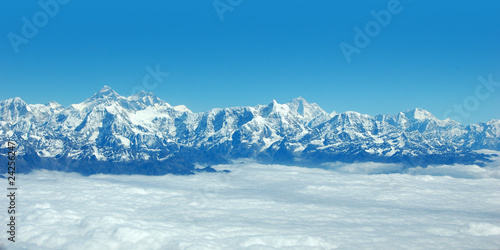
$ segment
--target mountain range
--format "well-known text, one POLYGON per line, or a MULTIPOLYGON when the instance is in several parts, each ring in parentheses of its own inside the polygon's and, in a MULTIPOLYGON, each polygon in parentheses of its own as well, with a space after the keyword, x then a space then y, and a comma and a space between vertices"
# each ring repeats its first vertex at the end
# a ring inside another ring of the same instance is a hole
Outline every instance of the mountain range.
POLYGON ((159 175, 168 173, 179 174, 190 174, 200 171, 214 171, 211 167, 199 168, 207 165, 218 164, 241 158, 251 158, 261 162, 310 166, 328 162, 376 162, 401 163, 408 167, 436 164, 485 164, 489 156, 476 151, 481 149, 500 150, 500 119, 466 126, 450 119, 440 120, 427 111, 418 108, 401 112, 395 115, 380 115, 372 116, 350 111, 341 113, 328 113, 316 104, 299 97, 285 104, 280 104, 273 100, 270 104, 251 107, 218 108, 200 113, 194 113, 184 106, 172 106, 158 98, 155 94, 143 91, 128 97, 121 96, 106 85, 98 92, 83 102, 64 107, 55 102, 44 104, 28 104, 18 97, 0 102, 0 138, 1 142, 14 141, 19 145, 17 158, 18 172, 28 172, 34 169, 46 169, 77 172, 88 175, 98 173, 159 175))

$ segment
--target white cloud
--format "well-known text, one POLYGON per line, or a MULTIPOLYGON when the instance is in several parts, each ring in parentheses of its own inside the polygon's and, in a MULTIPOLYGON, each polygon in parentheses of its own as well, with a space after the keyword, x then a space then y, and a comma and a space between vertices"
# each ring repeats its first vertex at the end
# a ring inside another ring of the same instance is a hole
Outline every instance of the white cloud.
POLYGON ((403 171, 404 167, 400 164, 388 163, 379 163, 371 162, 353 163, 331 162, 327 163, 322 163, 321 166, 327 169, 332 170, 343 173, 360 174, 379 174, 400 173, 403 171))
MULTIPOLYGON (((469 179, 435 175, 419 175, 424 170, 416 170, 411 174, 386 174, 372 175, 348 174, 327 170, 250 163, 215 166, 218 170, 231 169, 231 173, 203 173, 192 176, 123 176, 101 175, 86 177, 80 175, 48 171, 39 171, 26 175, 18 175, 19 194, 18 205, 18 243, 8 244, 5 232, 0 240, 1 244, 7 244, 9 249, 273 249, 354 249, 394 249, 409 248, 432 249, 480 248, 487 249, 500 246, 500 180, 480 174, 481 179, 469 179)), ((345 171, 362 168, 359 164, 341 166, 345 171)), ((453 171, 462 166, 445 168, 437 166, 426 170, 435 169, 453 171)), ((367 164, 376 172, 385 166, 367 164)), ((7 199, 1 199, 1 207, 7 207, 7 199)), ((475 167, 471 167, 472 174, 479 172, 475 167)))
POLYGON ((419 167, 407 169, 406 173, 418 175, 448 176, 459 178, 468 178, 472 179, 485 178, 495 178, 500 179, 500 168, 496 167, 480 167, 476 165, 468 165, 456 164, 454 165, 447 165, 433 166, 429 166, 425 168, 419 167))
POLYGON ((373 162, 351 163, 334 162, 322 163, 320 166, 326 169, 342 173, 357 174, 386 174, 401 173, 415 175, 448 176, 456 178, 466 178, 470 179, 485 178, 495 178, 500 179, 500 152, 491 150, 480 150, 477 152, 485 154, 492 155, 495 157, 490 157, 491 162, 487 163, 485 167, 481 167, 477 165, 465 165, 461 164, 447 165, 433 165, 425 167, 416 167, 408 168, 401 164, 393 163, 377 163, 373 162))

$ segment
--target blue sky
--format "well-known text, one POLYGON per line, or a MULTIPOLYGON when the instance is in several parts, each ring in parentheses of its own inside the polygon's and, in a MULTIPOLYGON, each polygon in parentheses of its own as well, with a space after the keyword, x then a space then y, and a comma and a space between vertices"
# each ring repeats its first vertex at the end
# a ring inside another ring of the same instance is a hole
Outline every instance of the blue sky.
POLYGON ((0 100, 18 96, 29 103, 44 103, 54 100, 65 106, 85 100, 104 85, 109 85, 124 97, 141 88, 150 91, 172 105, 184 104, 197 113, 217 107, 250 106, 269 103, 273 98, 282 104, 300 95, 310 102, 316 102, 327 111, 356 111, 368 114, 392 114, 415 107, 427 109, 439 118, 451 117, 465 124, 500 118, 500 86, 490 84, 487 88, 477 77, 500 82, 500 2, 492 0, 479 1, 437 1, 415 0, 353 1, 237 0, 217 0, 218 12, 212 0, 128 1, 110 1, 43 0, 39 1, 9 1, 0 7, 0 52, 0 80, 2 88, 0 100), (341 42, 355 47, 356 27, 371 33, 370 41, 350 55, 350 64, 341 49, 341 42), (372 13, 390 13, 391 20, 381 26, 372 13), (28 20, 38 31, 29 30, 24 20, 28 20), (39 3, 50 3, 47 11, 39 3), (162 74, 150 76, 157 68, 162 74))

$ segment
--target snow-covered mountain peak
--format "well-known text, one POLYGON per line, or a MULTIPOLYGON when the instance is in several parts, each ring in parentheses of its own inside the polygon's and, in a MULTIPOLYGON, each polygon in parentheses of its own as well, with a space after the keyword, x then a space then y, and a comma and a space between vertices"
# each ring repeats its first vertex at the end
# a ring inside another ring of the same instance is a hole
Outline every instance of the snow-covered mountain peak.
MULTIPOLYGON (((0 139, 18 141, 32 151, 29 155, 31 161, 41 164, 45 162, 52 164, 57 161, 45 161, 39 157, 58 159, 62 157, 57 168, 68 169, 64 162, 77 162, 82 158, 87 164, 82 169, 105 161, 110 162, 110 168, 101 171, 114 170, 112 162, 135 162, 138 172, 144 167, 150 166, 154 173, 181 172, 193 162, 212 164, 224 162, 225 159, 254 158, 278 162, 309 161, 319 163, 329 161, 365 161, 400 162, 412 157, 420 161, 415 164, 450 163, 472 163, 481 157, 469 151, 476 149, 500 150, 500 120, 495 120, 465 127, 452 120, 439 120, 423 109, 413 109, 394 115, 383 115, 371 116, 352 111, 328 114, 315 103, 309 103, 303 97, 296 98, 285 104, 279 104, 275 99, 266 105, 251 107, 220 108, 200 113, 193 113, 183 105, 172 107, 151 93, 143 91, 128 97, 119 96, 111 87, 106 86, 86 101, 65 108, 54 102, 46 104, 27 104, 20 98, 14 98, 0 102, 0 139), (158 168, 155 161, 166 169, 158 168)), ((80 165, 76 164, 71 167, 78 170, 80 165)))
POLYGON ((271 112, 276 110, 276 108, 279 104, 274 98, 268 105, 262 106, 264 112, 271 113, 271 112))
POLYGON ((293 110, 300 114, 300 115, 304 115, 304 113, 310 105, 303 97, 297 97, 285 105, 287 105, 293 110))
POLYGON ((11 105, 17 105, 15 106, 21 105, 23 106, 28 105, 19 97, 14 97, 0 102, 0 103, 2 106, 11 105))
POLYGON ((371 117, 371 116, 364 114, 358 113, 360 112, 351 111, 348 111, 338 114, 343 117, 346 117, 350 119, 370 119, 371 117))
POLYGON ((293 101, 292 99, 290 103, 308 103, 302 96, 298 96, 300 97, 294 98, 293 101))
POLYGON ((304 116, 305 116, 305 113, 307 113, 309 104, 305 99, 301 97, 297 97, 287 104, 291 109, 292 110, 296 111, 299 115, 304 116))
POLYGON ((52 109, 57 109, 62 108, 64 107, 60 104, 54 101, 50 101, 44 105, 52 109))
POLYGON ((20 116, 27 116, 29 112, 29 109, 27 104, 19 97, 14 97, 16 98, 11 98, 0 102, 0 120, 9 121, 11 121, 16 120, 20 118, 20 116))
POLYGON ((126 99, 133 100, 139 100, 145 98, 156 98, 160 99, 152 92, 149 92, 142 90, 133 95, 130 96, 126 99))
POLYGON ((280 104, 275 100, 273 99, 269 104, 262 109, 261 114, 263 117, 267 117, 274 114, 275 115, 286 115, 290 112, 290 108, 288 105, 284 104, 280 104))
POLYGON ((104 99, 117 99, 122 97, 110 87, 106 85, 103 85, 105 86, 98 91, 98 92, 93 95, 88 99, 86 100, 104 99))
POLYGON ((41 120, 45 119, 52 114, 57 114, 64 110, 64 107, 58 103, 53 101, 51 101, 46 104, 29 104, 27 105, 27 109, 37 120, 41 120))
POLYGON ((140 91, 134 95, 127 97, 127 101, 132 102, 138 105, 139 107, 137 108, 141 109, 146 108, 144 107, 149 106, 160 105, 170 107, 170 105, 159 98, 153 93, 152 92, 140 91))
POLYGON ((106 85, 105 85, 99 90, 101 91, 98 91, 103 93, 113 91, 114 93, 114 91, 110 86, 106 85))
POLYGON ((416 109, 411 109, 404 112, 403 113, 408 119, 413 120, 425 121, 426 120, 434 120, 438 119, 434 117, 429 111, 419 108, 414 108, 416 109))
POLYGON ((323 110, 320 106, 315 103, 308 103, 303 97, 299 97, 294 99, 285 105, 289 106, 291 111, 297 113, 303 119, 305 124, 307 124, 312 127, 314 127, 330 119, 332 116, 323 110))
POLYGON ((500 126, 500 120, 498 119, 493 119, 489 121, 488 120, 487 124, 490 125, 500 126))
POLYGON ((179 112, 181 112, 194 113, 191 110, 184 105, 177 105, 179 106, 174 106, 173 109, 179 112))
POLYGON ((486 126, 490 128, 490 134, 495 137, 500 137, 500 120, 496 119, 495 119, 488 121, 486 124, 486 126))
POLYGON ((147 92, 143 90, 140 91, 135 94, 128 97, 127 99, 131 100, 135 100, 140 99, 144 97, 150 96, 154 96, 154 93, 150 92, 147 92))

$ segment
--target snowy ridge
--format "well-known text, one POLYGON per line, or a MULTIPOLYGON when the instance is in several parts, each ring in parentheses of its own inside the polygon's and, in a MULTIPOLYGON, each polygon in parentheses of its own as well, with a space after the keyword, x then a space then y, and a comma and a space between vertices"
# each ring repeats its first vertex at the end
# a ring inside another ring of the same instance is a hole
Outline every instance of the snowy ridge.
POLYGON ((465 126, 451 120, 439 120, 429 112, 418 108, 391 115, 370 116, 351 111, 340 113, 327 113, 316 104, 307 102, 302 96, 284 104, 279 104, 274 100, 267 105, 258 105, 254 107, 217 108, 203 113, 194 113, 182 105, 173 107, 151 93, 141 92, 129 97, 121 96, 109 87, 105 87, 83 102, 64 107, 54 102, 31 105, 17 97, 0 102, 0 137, 2 141, 13 140, 20 144, 20 154, 36 167, 46 168, 43 162, 50 162, 55 168, 78 169, 91 167, 88 172, 113 172, 114 162, 130 163, 130 169, 119 169, 120 173, 140 172, 144 165, 154 173, 174 172, 189 173, 194 167, 193 163, 212 164, 242 157, 277 163, 308 163, 369 161, 386 162, 399 162, 423 166, 433 164, 474 163, 487 160, 486 156, 472 151, 481 149, 500 150, 500 120, 492 120, 488 122, 465 126))

